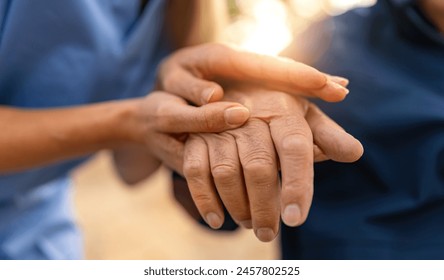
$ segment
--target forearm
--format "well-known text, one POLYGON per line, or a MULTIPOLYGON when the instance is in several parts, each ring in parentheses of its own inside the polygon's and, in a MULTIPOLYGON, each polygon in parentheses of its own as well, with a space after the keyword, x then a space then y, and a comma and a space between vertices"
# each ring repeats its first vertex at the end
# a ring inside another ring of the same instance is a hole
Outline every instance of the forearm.
POLYGON ((139 125, 137 117, 137 104, 134 100, 129 101, 109 102, 85 106, 57 109, 33 110, 25 110, 7 107, 0 107, 0 125, 1 129, 0 140, 0 172, 18 171, 58 161, 88 154, 103 149, 113 149, 127 142, 136 141, 139 136, 135 132, 135 126, 139 125))

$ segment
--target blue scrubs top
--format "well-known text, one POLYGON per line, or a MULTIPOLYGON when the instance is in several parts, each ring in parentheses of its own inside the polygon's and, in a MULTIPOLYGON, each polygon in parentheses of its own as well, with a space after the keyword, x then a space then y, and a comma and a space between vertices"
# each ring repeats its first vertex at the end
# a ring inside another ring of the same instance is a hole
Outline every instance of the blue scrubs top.
MULTIPOLYGON (((44 108, 70 106, 146 95, 153 86, 157 64, 168 51, 162 29, 165 0, 151 0, 141 14, 141 0, 47 0, 43 1, 21 0, 1 0, 0 5, 0 105, 24 108, 44 108)), ((10 174, 0 174, 0 259, 82 259, 82 247, 81 236, 73 221, 70 180, 68 173, 85 159, 76 159, 23 172, 10 174)))
POLYGON ((413 7, 390 9, 407 1, 393 1, 390 7, 386 1, 379 1, 375 7, 355 10, 318 24, 297 42, 303 57, 316 57, 315 50, 326 49, 316 60, 314 66, 326 72, 349 77, 351 93, 344 102, 337 104, 318 103, 321 108, 348 131, 362 141, 366 152, 361 160, 353 164, 343 164, 332 162, 317 164, 315 168, 315 188, 313 204, 307 222, 299 228, 282 227, 282 251, 284 259, 444 259, 444 37, 413 7))

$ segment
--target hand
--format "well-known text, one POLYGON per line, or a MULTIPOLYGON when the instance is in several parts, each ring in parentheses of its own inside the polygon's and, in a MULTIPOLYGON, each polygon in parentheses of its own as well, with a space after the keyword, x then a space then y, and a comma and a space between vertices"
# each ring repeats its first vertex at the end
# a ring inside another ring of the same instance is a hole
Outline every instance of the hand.
POLYGON ((248 87, 229 90, 226 94, 226 100, 236 100, 250 109, 251 117, 243 127, 220 133, 191 134, 185 145, 184 164, 184 173, 195 204, 205 221, 215 229, 222 225, 224 217, 222 202, 236 222, 248 228, 253 227, 258 238, 263 241, 272 241, 279 231, 280 214, 285 224, 292 226, 297 226, 304 222, 307 217, 313 195, 313 161, 330 159, 342 162, 354 162, 362 156, 363 149, 360 143, 325 115, 314 105, 302 98, 293 97, 285 93, 248 87), (282 173, 282 191, 280 187, 278 169, 279 165, 282 173))
MULTIPOLYGON (((243 124, 249 117, 249 110, 237 103, 231 102, 219 102, 205 105, 200 107, 196 107, 189 105, 182 98, 163 92, 153 92, 143 99, 136 100, 138 107, 138 123, 133 130, 137 132, 134 137, 139 145, 125 148, 127 150, 140 151, 140 144, 146 145, 147 149, 139 158, 155 157, 174 170, 182 174, 183 159, 184 139, 188 133, 195 132, 220 132, 229 129, 235 128, 243 124)), ((115 157, 124 163, 130 161, 126 155, 118 155, 115 157)), ((132 174, 127 170, 120 170, 126 174, 132 174)), ((139 177, 134 175, 129 176, 130 177, 139 177)))
MULTIPOLYGON (((262 87, 279 89, 299 95, 306 92, 310 96, 317 96, 329 101, 341 101, 349 91, 343 87, 349 82, 345 79, 338 77, 332 77, 322 73, 311 67, 288 59, 266 56, 235 50, 227 46, 216 44, 207 44, 179 50, 165 60, 159 68, 158 79, 158 88, 165 90, 182 97, 198 105, 202 105, 215 101, 221 100, 223 96, 222 88, 216 81, 221 83, 240 80, 244 83, 258 84, 262 87)), ((115 160, 118 171, 127 183, 134 183, 150 174, 147 169, 144 173, 144 169, 135 167, 138 163, 146 165, 151 164, 153 168, 159 164, 152 164, 155 156, 148 151, 139 152, 133 147, 122 148, 115 152, 115 160), (142 154, 150 155, 143 158, 142 154), (134 162, 134 164, 128 165, 129 162, 134 162)), ((165 138, 159 133, 157 143, 150 143, 156 148, 159 141, 164 143, 173 152, 177 150, 174 146, 180 146, 174 137, 165 138)), ((170 158, 165 151, 155 150, 163 159, 170 158)), ((176 159, 173 163, 170 159, 167 164, 177 169, 180 165, 176 159)), ((208 125, 213 126, 209 117, 208 125)))
POLYGON ((225 45, 217 44, 204 44, 179 50, 168 57, 161 65, 158 72, 158 88, 165 91, 181 96, 197 105, 201 105, 216 101, 223 100, 223 90, 219 83, 227 81, 239 81, 253 83, 263 87, 283 91, 298 96, 306 96, 317 97, 330 102, 335 102, 343 100, 349 91, 345 87, 349 81, 345 78, 329 76, 311 67, 287 58, 262 55, 237 50, 225 45))

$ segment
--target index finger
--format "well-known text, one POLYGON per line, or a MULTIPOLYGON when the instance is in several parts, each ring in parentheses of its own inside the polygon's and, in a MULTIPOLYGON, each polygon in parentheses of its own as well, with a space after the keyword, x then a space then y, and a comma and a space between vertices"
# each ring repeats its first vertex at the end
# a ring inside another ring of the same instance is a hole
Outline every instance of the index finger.
POLYGON ((265 55, 240 50, 227 46, 219 44, 206 44, 198 55, 194 55, 186 56, 188 60, 182 62, 192 69, 196 69, 205 78, 219 77, 228 79, 255 82, 267 85, 274 89, 283 90, 296 95, 302 94, 314 97, 318 97, 326 101, 341 101, 349 91, 340 83, 312 67, 289 58, 265 55))
POLYGON ((314 68, 302 63, 300 63, 288 58, 271 56, 244 51, 220 44, 207 44, 199 56, 192 56, 192 62, 205 77, 217 76, 239 80, 239 78, 257 81, 263 81, 264 79, 271 82, 277 82, 306 89, 319 89, 326 85, 327 80, 327 76, 314 68))

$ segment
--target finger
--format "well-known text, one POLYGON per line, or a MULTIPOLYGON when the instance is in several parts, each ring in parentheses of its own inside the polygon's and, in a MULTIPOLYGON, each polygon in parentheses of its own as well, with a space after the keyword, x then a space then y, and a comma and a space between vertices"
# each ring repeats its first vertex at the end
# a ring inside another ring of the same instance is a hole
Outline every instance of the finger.
POLYGON ((258 82, 280 90, 284 89, 288 92, 297 95, 308 95, 314 97, 319 97, 327 101, 338 101, 343 99, 348 92, 348 90, 316 69, 305 64, 297 62, 288 58, 263 55, 233 49, 227 46, 215 44, 209 44, 202 50, 202 54, 198 56, 190 56, 193 58, 188 60, 186 64, 193 64, 205 78, 217 76, 230 79, 237 80, 258 82))
POLYGON ((310 104, 306 117, 306 119, 313 133, 314 141, 328 158, 340 162, 353 162, 358 160, 363 154, 364 150, 362 145, 356 138, 344 131, 344 129, 337 124, 322 112, 318 107, 313 104, 310 104))
POLYGON ((325 101, 330 102, 337 102, 341 101, 348 95, 349 91, 348 89, 344 87, 341 83, 346 83, 343 81, 340 83, 334 81, 339 79, 335 78, 328 78, 325 86, 320 89, 312 90, 310 95, 308 96, 313 96, 318 97, 325 101))
POLYGON ((265 81, 261 83, 263 87, 270 89, 276 90, 290 94, 294 96, 314 97, 319 98, 325 101, 330 102, 339 102, 345 99, 349 92, 349 90, 340 83, 346 84, 341 78, 341 83, 335 82, 336 78, 327 78, 326 82, 324 86, 318 89, 300 89, 293 87, 289 87, 288 85, 275 83, 271 84, 265 81))
POLYGON ((300 115, 286 116, 271 120, 270 125, 271 134, 279 157, 282 177, 282 193, 281 191, 282 218, 284 223, 289 226, 296 226, 302 224, 307 218, 313 194, 313 141, 310 130, 301 113, 300 115))
POLYGON ((182 169, 183 165, 184 145, 183 143, 170 136, 166 134, 153 132, 153 135, 150 135, 149 141, 147 144, 151 149, 156 157, 161 160, 163 164, 180 174, 184 174, 182 169))
POLYGON ((164 79, 160 79, 159 83, 162 90, 175 94, 197 105, 202 105, 221 100, 223 96, 223 89, 219 84, 201 79, 193 75, 187 70, 177 66, 175 69, 167 73, 163 74, 164 79))
POLYGON ((220 102, 212 103, 198 107, 192 106, 185 103, 183 99, 169 94, 161 93, 152 93, 157 95, 150 100, 156 102, 157 106, 153 114, 155 115, 153 123, 157 131, 172 133, 177 133, 220 132, 238 127, 245 123, 249 117, 249 113, 248 109, 237 103, 229 102, 220 102))
POLYGON ((190 136, 185 145, 183 171, 189 187, 191 195, 198 210, 202 217, 210 227, 216 229, 222 226, 224 219, 223 207, 216 190, 211 177, 207 146, 203 139, 195 135, 190 135, 190 136))
POLYGON ((238 149, 240 161, 242 166, 250 204, 250 208, 252 219, 252 223, 255 233, 259 240, 266 242, 273 240, 278 234, 280 217, 278 176, 275 150, 270 135, 268 124, 259 120, 250 120, 245 126, 236 130, 227 132, 235 136, 238 149))
POLYGON ((294 86, 307 89, 313 88, 320 88, 324 86, 326 81, 325 75, 314 68, 302 63, 297 62, 289 58, 269 56, 245 51, 219 44, 208 44, 202 52, 206 55, 194 56, 194 63, 198 66, 205 76, 217 76, 235 79, 237 80, 241 78, 256 81, 266 80, 272 82, 286 83, 290 86, 294 86))
POLYGON ((232 135, 225 133, 219 134, 205 134, 203 137, 208 146, 211 171, 218 193, 228 211, 236 222, 247 228, 251 228, 252 224, 250 211, 250 207, 244 181, 242 168, 239 159, 238 152, 235 140, 232 135))

